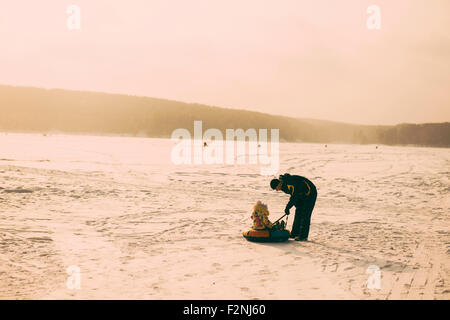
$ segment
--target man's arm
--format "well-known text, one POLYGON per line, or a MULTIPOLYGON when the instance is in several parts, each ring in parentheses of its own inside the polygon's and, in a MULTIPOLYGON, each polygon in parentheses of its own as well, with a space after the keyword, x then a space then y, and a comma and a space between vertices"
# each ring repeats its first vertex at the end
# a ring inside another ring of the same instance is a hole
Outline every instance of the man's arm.
POLYGON ((293 186, 290 188, 288 187, 291 192, 291 195, 289 201, 286 206, 285 211, 286 214, 289 214, 289 210, 299 201, 299 195, 301 191, 299 187, 297 181, 289 174, 287 173, 283 175, 280 175, 280 178, 286 186, 293 186))
POLYGON ((291 195, 290 199, 286 206, 285 211, 285 213, 289 215, 290 212, 289 212, 292 207, 294 206, 295 202, 296 199, 295 199, 294 195, 291 195))

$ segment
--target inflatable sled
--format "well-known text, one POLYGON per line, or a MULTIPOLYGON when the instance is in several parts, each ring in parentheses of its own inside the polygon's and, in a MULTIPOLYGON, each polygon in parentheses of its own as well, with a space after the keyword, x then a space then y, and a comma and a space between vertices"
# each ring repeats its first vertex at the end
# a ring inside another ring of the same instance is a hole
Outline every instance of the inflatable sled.
POLYGON ((247 231, 243 232, 243 236, 249 241, 258 242, 283 242, 288 240, 290 235, 289 231, 287 230, 256 230, 252 229, 247 231))

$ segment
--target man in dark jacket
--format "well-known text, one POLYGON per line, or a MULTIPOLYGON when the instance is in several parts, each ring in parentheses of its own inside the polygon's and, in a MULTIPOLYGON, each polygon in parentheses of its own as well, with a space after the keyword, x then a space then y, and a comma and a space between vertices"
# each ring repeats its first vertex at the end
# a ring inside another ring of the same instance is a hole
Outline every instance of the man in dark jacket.
POLYGON ((317 190, 315 186, 311 181, 304 177, 296 175, 285 174, 280 176, 279 179, 273 179, 270 184, 272 189, 278 191, 280 190, 290 195, 290 199, 285 209, 285 213, 289 216, 290 210, 294 205, 296 208, 294 221, 291 233, 291 237, 298 241, 307 241, 309 232, 311 215, 317 198, 317 190))

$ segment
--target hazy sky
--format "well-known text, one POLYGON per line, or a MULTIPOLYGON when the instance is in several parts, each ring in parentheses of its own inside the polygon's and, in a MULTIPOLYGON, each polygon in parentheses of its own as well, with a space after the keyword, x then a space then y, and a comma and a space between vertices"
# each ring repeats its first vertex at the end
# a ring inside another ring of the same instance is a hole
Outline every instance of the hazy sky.
POLYGON ((226 107, 239 108, 304 118, 313 118, 367 124, 394 124, 404 122, 433 122, 450 121, 450 0, 338 0, 132 0, 0 0, 0 84, 75 89, 142 95, 226 107), (381 30, 369 30, 366 23, 370 15, 366 12, 369 5, 378 5, 381 10, 381 30), (81 9, 81 30, 69 30, 67 7, 76 3, 81 9))

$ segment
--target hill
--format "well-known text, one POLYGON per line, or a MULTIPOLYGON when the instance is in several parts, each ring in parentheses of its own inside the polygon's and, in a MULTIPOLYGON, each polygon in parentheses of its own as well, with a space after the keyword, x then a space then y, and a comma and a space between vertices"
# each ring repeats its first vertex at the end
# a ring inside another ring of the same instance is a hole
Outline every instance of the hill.
POLYGON ((193 120, 203 120, 203 130, 214 127, 223 131, 228 128, 280 128, 280 140, 285 141, 295 141, 329 143, 335 142, 342 143, 403 145, 413 145, 443 147, 450 147, 450 123, 402 124, 394 126, 381 126, 359 125, 319 120, 293 118, 243 110, 231 109, 152 98, 124 95, 54 89, 46 89, 26 87, 0 86, 0 130, 5 131, 47 132, 56 131, 71 133, 120 134, 133 135, 145 135, 149 137, 169 137, 176 128, 185 128, 193 132, 193 120))

